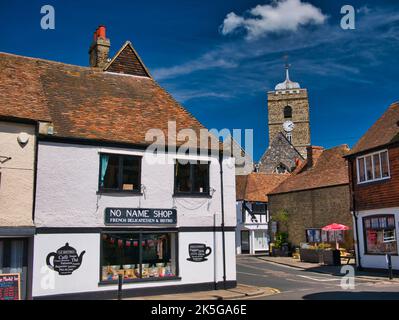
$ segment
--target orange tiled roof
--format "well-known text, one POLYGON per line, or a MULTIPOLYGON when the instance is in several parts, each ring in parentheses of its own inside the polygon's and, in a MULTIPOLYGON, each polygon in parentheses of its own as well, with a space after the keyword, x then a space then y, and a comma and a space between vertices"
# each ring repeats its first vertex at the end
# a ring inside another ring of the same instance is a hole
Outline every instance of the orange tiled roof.
POLYGON ((310 169, 306 165, 307 160, 299 172, 291 176, 270 192, 269 195, 273 194, 277 194, 318 188, 344 184, 349 183, 347 161, 342 157, 347 154, 350 149, 347 145, 342 145, 330 149, 324 150, 318 158, 317 162, 310 169))
POLYGON ((241 200, 257 202, 268 202, 267 194, 290 176, 287 174, 276 174, 256 173, 252 173, 245 176, 236 176, 236 198, 239 202, 241 200))
POLYGON ((177 130, 189 128, 193 129, 199 138, 199 130, 205 127, 187 111, 151 78, 112 74, 87 67, 83 67, 39 59, 20 56, 0 52, 0 100, 0 116, 22 118, 52 122, 54 126, 54 136, 72 138, 80 138, 148 145, 150 143, 145 141, 145 133, 152 128, 160 129, 167 135, 168 121, 176 121, 177 130))
POLYGON ((399 101, 391 105, 386 111, 369 129, 360 139, 351 150, 348 155, 352 155, 395 142, 399 141, 399 101))

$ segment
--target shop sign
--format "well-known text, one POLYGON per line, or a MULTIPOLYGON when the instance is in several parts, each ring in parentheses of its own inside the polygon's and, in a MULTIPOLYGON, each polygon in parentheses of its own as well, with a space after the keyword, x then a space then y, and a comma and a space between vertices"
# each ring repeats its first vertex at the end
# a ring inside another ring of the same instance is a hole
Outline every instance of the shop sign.
POLYGON ((81 266, 82 261, 85 251, 83 251, 78 255, 76 250, 72 247, 71 248, 67 242, 65 246, 58 249, 57 252, 53 252, 48 254, 46 259, 46 263, 49 268, 59 273, 59 275, 69 275, 73 273, 77 269, 81 266), (52 263, 51 258, 53 258, 52 263))
POLYGON ((0 300, 19 300, 21 299, 20 294, 20 274, 0 274, 0 300))
POLYGON ((206 257, 207 257, 212 253, 212 249, 211 248, 206 246, 206 244, 200 243, 191 243, 188 248, 189 254, 189 258, 186 260, 193 262, 202 262, 207 261, 206 257))
POLYGON ((105 208, 105 225, 110 225, 168 225, 177 223, 177 210, 173 209, 152 209, 130 208, 105 208))

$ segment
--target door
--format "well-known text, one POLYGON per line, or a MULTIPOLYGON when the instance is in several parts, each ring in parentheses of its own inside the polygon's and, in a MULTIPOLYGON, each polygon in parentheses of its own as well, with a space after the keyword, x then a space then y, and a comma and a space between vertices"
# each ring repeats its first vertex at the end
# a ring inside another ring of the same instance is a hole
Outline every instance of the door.
POLYGON ((254 251, 261 251, 263 252, 268 250, 268 242, 267 233, 266 231, 256 230, 254 233, 254 251))
POLYGON ((16 239, 4 239, 0 238, 0 274, 20 274, 21 284, 21 298, 26 299, 28 263, 28 259, 27 255, 28 249, 28 240, 15 238, 16 239))
POLYGON ((244 254, 249 254, 250 252, 250 246, 249 235, 249 231, 243 230, 241 232, 241 253, 244 254))

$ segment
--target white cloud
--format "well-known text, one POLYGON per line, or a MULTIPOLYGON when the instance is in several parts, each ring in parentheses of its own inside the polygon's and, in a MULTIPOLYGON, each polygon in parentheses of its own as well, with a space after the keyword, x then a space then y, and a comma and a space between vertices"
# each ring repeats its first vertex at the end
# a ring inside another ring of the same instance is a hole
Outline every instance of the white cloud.
POLYGON ((212 68, 231 68, 236 67, 235 63, 214 55, 213 53, 207 53, 194 61, 180 65, 175 66, 168 68, 162 68, 158 69, 153 72, 154 77, 158 80, 160 80, 188 74, 198 71, 205 70, 212 68))
POLYGON ((301 2, 301 0, 276 0, 270 5, 258 5, 248 11, 248 17, 242 17, 232 12, 227 15, 221 27, 221 34, 226 35, 232 33, 240 29, 244 29, 247 32, 246 39, 255 39, 269 33, 275 33, 285 31, 296 31, 301 26, 312 24, 323 24, 328 17, 322 13, 320 9, 308 3, 301 2))

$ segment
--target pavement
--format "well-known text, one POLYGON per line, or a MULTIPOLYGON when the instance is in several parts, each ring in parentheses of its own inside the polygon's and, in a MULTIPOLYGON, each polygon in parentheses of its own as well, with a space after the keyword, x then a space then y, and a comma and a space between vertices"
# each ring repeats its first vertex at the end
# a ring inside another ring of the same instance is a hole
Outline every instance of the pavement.
POLYGON ((133 298, 126 298, 123 300, 232 300, 250 298, 255 298, 261 296, 266 296, 275 294, 279 292, 278 290, 272 288, 266 287, 260 287, 251 285, 239 284, 235 288, 224 290, 201 291, 197 292, 173 294, 150 296, 139 297, 133 298))
MULTIPOLYGON (((342 276, 341 268, 347 264, 343 264, 340 266, 330 266, 322 265, 318 263, 313 263, 303 262, 298 259, 295 259, 291 257, 276 257, 268 256, 262 255, 264 256, 256 256, 256 258, 265 261, 277 264, 288 266, 302 270, 310 271, 318 273, 328 274, 338 276, 342 276)), ((349 266, 353 266, 355 269, 355 277, 359 279, 363 279, 373 281, 384 281, 389 280, 387 273, 383 272, 384 271, 378 272, 361 271, 357 270, 354 264, 349 264, 349 266)), ((399 282, 399 278, 397 277, 389 281, 399 282)))

